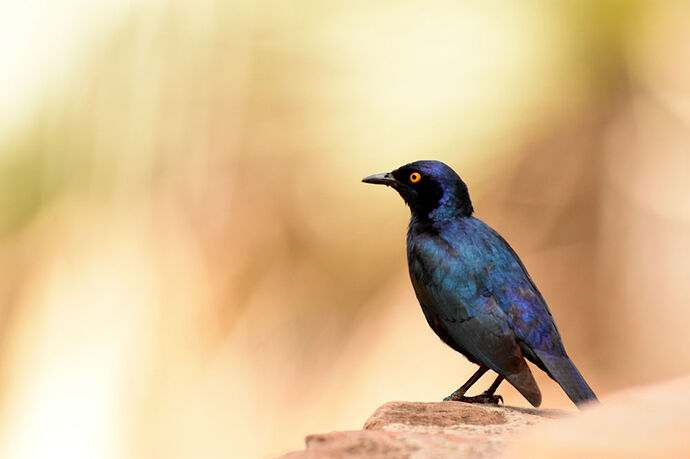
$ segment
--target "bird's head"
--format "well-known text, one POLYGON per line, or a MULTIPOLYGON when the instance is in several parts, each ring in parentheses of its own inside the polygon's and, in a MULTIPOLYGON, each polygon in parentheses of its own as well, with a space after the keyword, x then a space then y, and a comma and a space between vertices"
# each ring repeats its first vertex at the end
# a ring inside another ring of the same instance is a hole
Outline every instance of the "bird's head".
POLYGON ((409 206, 413 215, 420 218, 441 218, 468 217, 472 215, 473 209, 466 184, 460 178, 451 168, 442 162, 429 160, 423 160, 407 164, 391 172, 376 174, 366 177, 362 181, 366 183, 381 184, 393 187, 402 197, 409 206))

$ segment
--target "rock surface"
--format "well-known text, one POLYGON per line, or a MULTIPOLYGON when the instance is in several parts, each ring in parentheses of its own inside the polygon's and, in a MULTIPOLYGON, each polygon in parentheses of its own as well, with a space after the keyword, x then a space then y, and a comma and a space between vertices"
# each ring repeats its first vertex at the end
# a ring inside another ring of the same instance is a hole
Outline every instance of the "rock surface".
POLYGON ((690 458, 690 376, 644 388, 631 389, 606 397, 601 403, 585 407, 581 413, 468 404, 457 402, 423 403, 417 402, 390 402, 378 408, 366 422, 363 430, 336 432, 307 436, 307 450, 288 453, 283 459, 327 458, 338 459, 371 458, 375 459, 402 458, 420 459, 433 458, 543 458, 690 458))
POLYGON ((503 452, 514 434, 547 419, 565 416, 564 412, 478 405, 455 402, 422 403, 418 402, 390 402, 378 408, 366 422, 363 430, 335 432, 308 436, 306 440, 307 450, 286 454, 282 459, 327 458, 455 458, 462 457, 483 458, 495 457, 503 452))

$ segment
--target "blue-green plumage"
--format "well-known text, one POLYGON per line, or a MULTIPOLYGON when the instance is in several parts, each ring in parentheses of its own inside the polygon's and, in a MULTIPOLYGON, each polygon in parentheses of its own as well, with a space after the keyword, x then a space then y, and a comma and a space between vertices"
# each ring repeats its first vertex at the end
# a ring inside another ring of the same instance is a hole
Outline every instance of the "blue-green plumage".
MULTIPOLYGON (((502 237, 482 221, 472 217, 473 209, 466 186, 453 170, 439 161, 419 161, 404 166, 390 173, 366 177, 365 182, 386 184, 396 189, 409 205, 412 213, 407 238, 407 255, 410 275, 415 292, 430 326, 444 342, 480 366, 480 372, 489 368, 500 375, 492 389, 505 378, 536 407, 541 403, 541 395, 525 359, 530 360, 556 380, 576 404, 597 398, 567 355, 552 316, 542 296, 517 255, 502 237)), ((462 387, 455 399, 477 401, 464 395, 472 380, 462 387)), ((492 390, 487 397, 494 399, 492 390)))

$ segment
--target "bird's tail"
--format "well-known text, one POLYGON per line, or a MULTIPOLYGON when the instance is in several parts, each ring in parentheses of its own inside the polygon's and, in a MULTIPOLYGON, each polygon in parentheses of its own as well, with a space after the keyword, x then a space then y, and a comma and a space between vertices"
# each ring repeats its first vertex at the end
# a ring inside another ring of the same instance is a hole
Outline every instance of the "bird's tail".
POLYGON ((571 400, 577 405, 592 401, 597 401, 598 399, 581 374, 570 359, 566 356, 556 356, 540 351, 536 351, 536 353, 548 371, 549 375, 560 385, 571 400))
POLYGON ((505 375, 506 380, 510 383, 535 407, 541 406, 541 394, 539 389, 529 368, 523 358, 524 368, 517 373, 509 374, 505 375))

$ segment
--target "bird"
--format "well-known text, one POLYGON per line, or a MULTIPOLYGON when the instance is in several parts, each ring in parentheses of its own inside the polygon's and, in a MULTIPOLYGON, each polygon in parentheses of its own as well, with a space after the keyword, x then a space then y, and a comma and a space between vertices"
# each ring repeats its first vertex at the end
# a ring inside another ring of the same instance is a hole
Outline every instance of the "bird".
POLYGON ((501 235, 475 216, 467 185, 452 168, 440 161, 420 160, 402 166, 390 172, 371 175, 361 180, 366 183, 390 186, 399 193, 411 211, 407 235, 407 260, 412 286, 428 324, 441 340, 479 367, 469 380, 443 400, 496 404, 504 400, 495 393, 504 378, 534 407, 540 406, 543 397, 526 360, 530 361, 560 385, 572 402, 580 408, 584 403, 597 401, 597 397, 567 354, 553 317, 543 297, 517 254, 501 235), (498 375, 489 388, 478 396, 466 396, 466 392, 490 369, 498 375))

